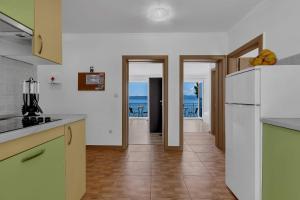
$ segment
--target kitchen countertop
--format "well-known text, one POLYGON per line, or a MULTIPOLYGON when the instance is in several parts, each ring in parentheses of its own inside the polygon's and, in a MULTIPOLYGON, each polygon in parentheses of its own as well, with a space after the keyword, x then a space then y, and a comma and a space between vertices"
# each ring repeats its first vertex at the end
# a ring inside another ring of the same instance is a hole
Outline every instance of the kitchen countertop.
POLYGON ((85 119, 86 119, 86 115, 80 114, 72 114, 68 115, 60 114, 47 115, 48 114, 42 116, 49 116, 52 118, 60 119, 62 120, 55 121, 48 123, 43 124, 24 128, 16 130, 3 133, 0 134, 0 144, 3 143, 20 138, 33 134, 44 131, 67 124, 85 119))
POLYGON ((300 131, 300 118, 263 118, 262 121, 264 123, 272 125, 277 126, 294 130, 299 131, 300 131))

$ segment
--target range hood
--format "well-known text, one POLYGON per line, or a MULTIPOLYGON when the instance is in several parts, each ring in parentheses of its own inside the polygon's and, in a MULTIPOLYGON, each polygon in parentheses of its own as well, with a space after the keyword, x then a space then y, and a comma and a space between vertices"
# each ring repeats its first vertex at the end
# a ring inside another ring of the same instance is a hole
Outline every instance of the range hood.
POLYGON ((57 64, 48 60, 41 58, 37 56, 33 55, 32 50, 33 31, 29 28, 16 21, 0 12, 0 56, 2 56, 13 59, 36 65, 50 65, 57 64))

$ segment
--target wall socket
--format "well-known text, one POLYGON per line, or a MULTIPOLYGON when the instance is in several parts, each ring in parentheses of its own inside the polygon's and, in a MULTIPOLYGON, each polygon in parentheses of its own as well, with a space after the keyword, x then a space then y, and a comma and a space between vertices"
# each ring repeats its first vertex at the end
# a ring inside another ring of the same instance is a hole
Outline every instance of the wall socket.
POLYGON ((108 133, 111 134, 114 132, 111 130, 109 130, 108 133))

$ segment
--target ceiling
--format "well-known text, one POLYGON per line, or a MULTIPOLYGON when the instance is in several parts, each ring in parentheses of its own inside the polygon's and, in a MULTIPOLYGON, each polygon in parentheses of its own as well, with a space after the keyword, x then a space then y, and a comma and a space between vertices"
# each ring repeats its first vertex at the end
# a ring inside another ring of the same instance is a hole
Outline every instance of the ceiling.
POLYGON ((156 0, 70 0, 63 0, 63 32, 68 33, 136 33, 159 32, 223 32, 227 31, 250 11, 262 0, 156 0), (155 4, 166 5, 172 8, 173 18, 166 22, 153 22, 147 18, 147 10, 155 4))

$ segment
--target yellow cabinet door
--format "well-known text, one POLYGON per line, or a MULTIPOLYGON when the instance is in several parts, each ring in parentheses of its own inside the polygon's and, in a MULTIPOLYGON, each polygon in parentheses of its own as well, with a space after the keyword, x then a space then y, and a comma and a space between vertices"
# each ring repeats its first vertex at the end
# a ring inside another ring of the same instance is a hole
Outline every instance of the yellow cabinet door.
POLYGON ((66 163, 66 200, 80 200, 86 191, 86 155, 85 134, 85 120, 77 122, 65 126, 65 133, 66 163))
POLYGON ((35 15, 33 45, 33 54, 40 57, 51 61, 60 64, 62 63, 62 45, 61 16, 61 0, 35 0, 35 15))

